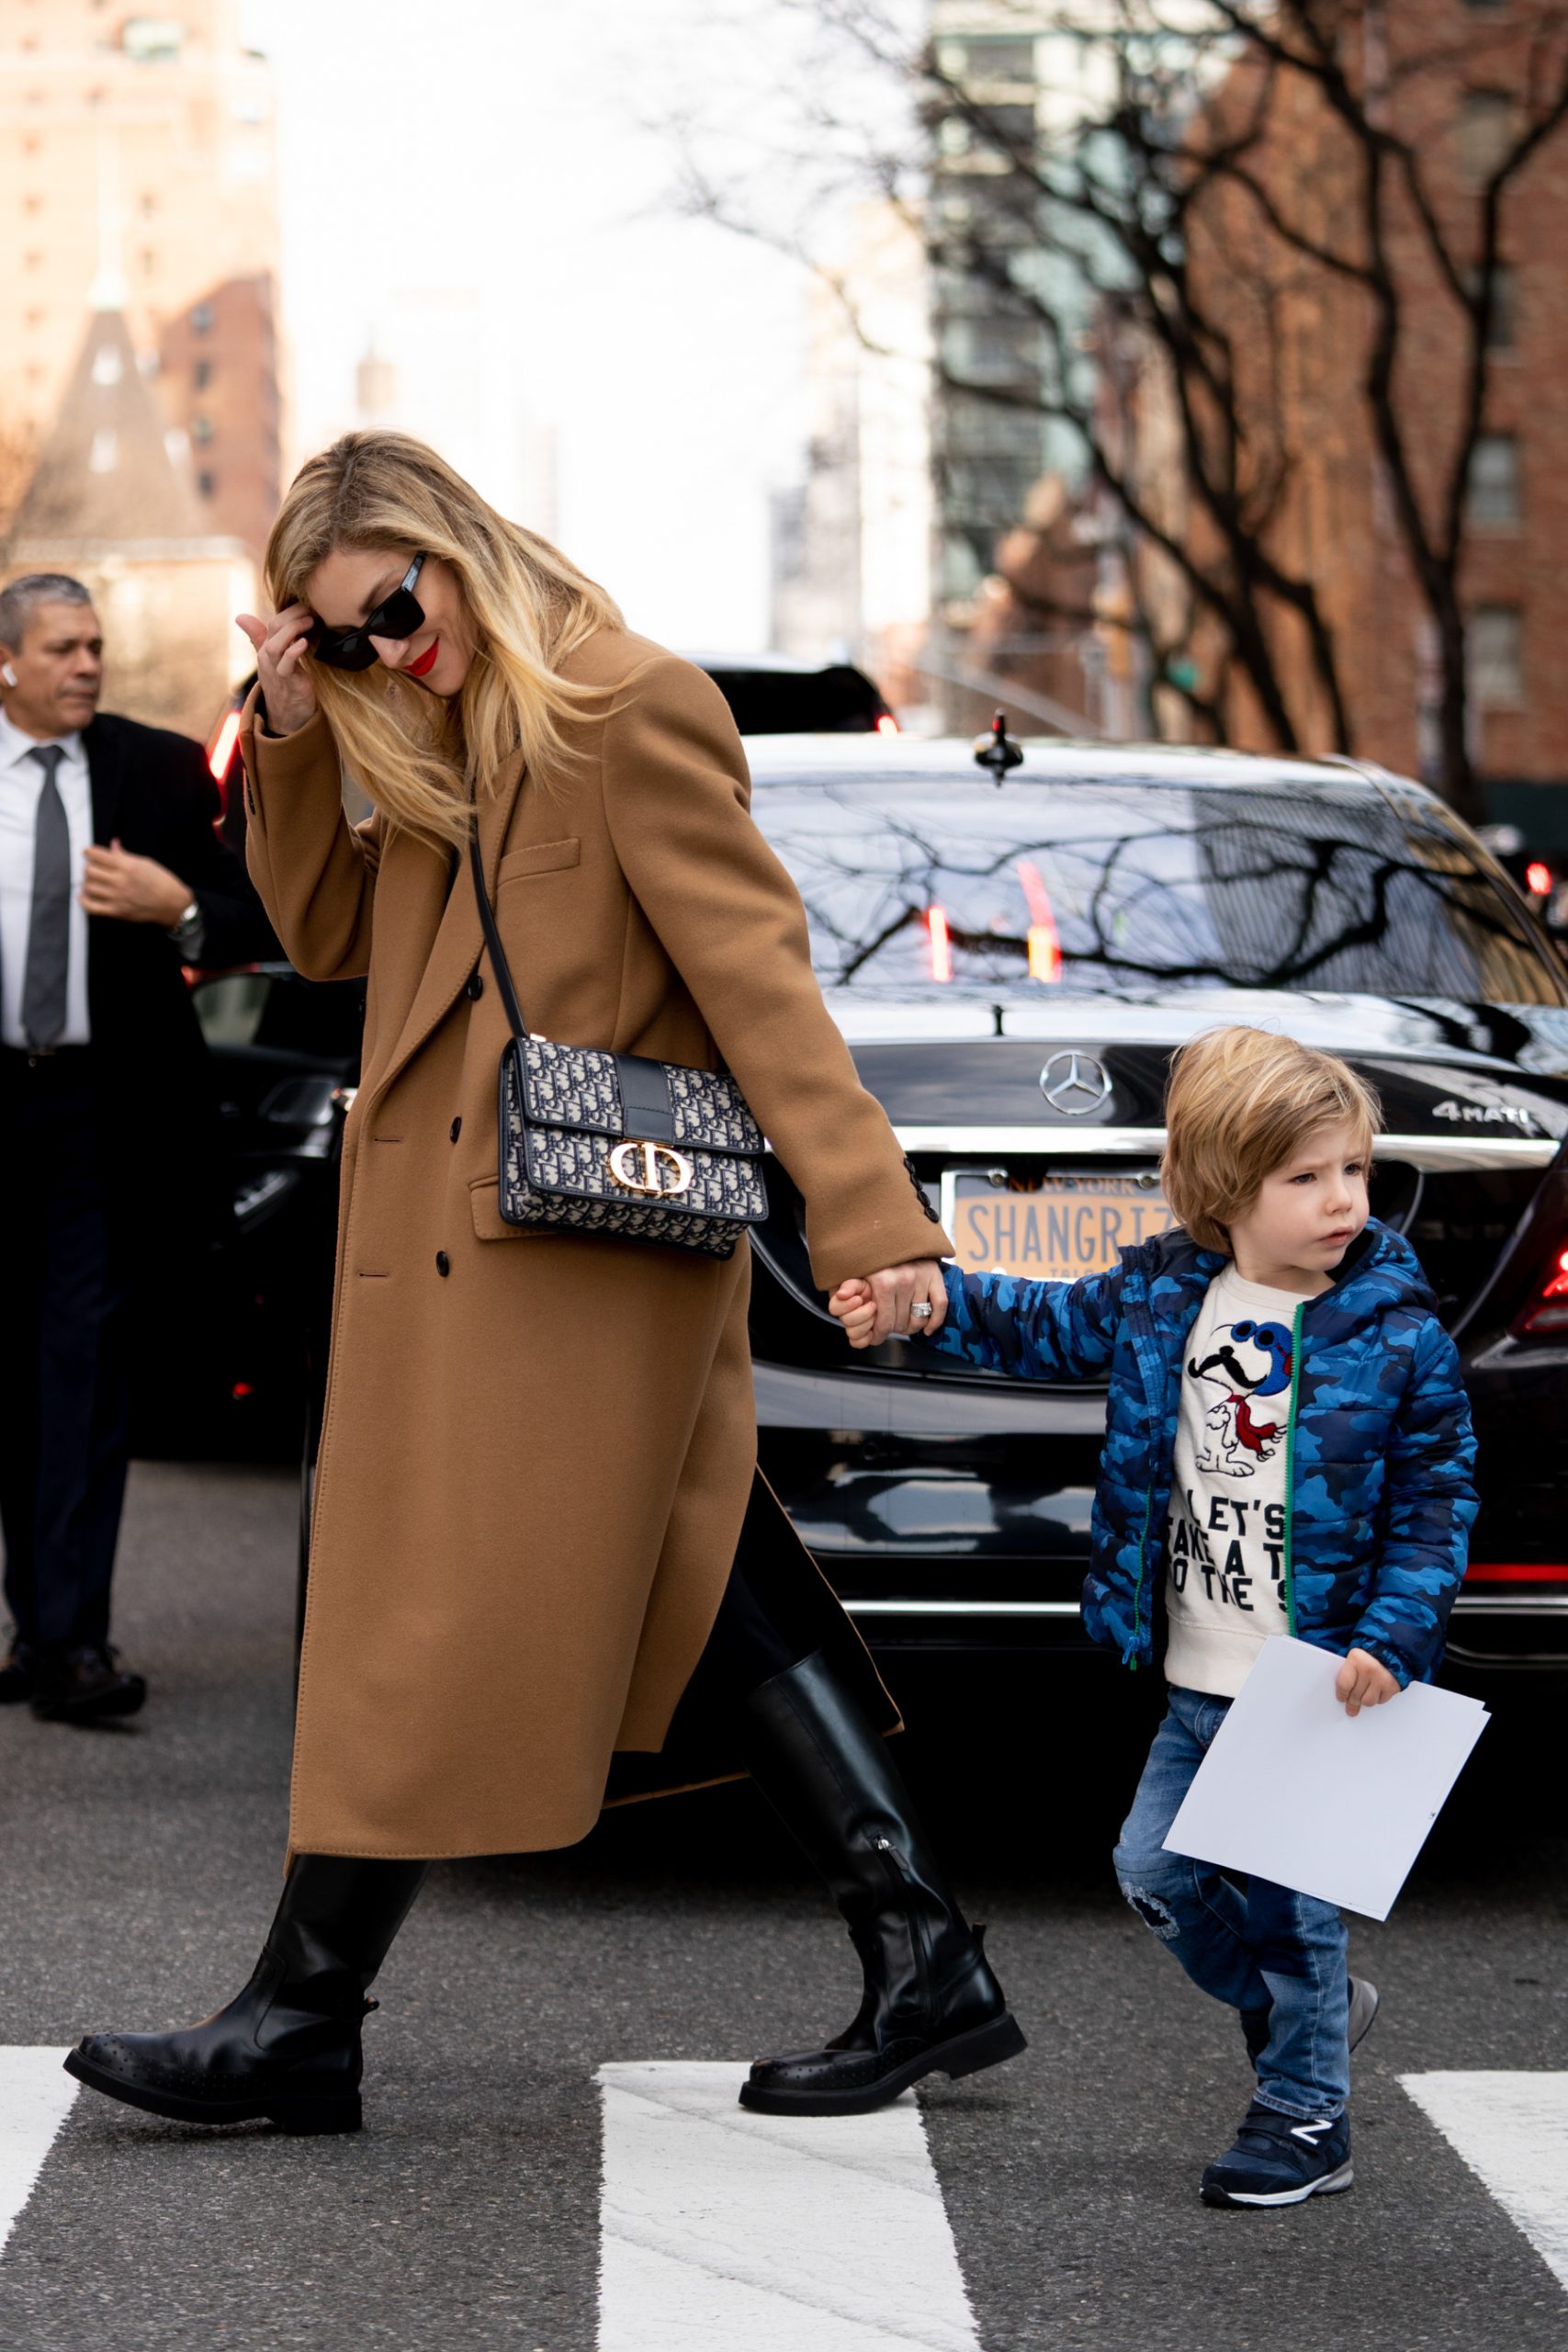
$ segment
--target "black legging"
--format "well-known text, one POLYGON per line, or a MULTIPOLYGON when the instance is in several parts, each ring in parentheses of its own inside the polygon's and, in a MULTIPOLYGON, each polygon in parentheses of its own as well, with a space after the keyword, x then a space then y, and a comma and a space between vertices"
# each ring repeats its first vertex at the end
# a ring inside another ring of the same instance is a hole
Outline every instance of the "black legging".
POLYGON ((800 1662, 803 1652, 778 1628, 736 1559, 710 1635, 688 1689, 711 1706, 737 1705, 763 1681, 800 1662))

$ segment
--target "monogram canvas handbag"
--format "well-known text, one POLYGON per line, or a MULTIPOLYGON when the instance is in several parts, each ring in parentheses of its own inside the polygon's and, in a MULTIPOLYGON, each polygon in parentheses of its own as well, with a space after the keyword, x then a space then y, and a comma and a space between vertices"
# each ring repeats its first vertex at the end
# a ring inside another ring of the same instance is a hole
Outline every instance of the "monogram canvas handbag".
POLYGON ((729 1258, 747 1227, 766 1216, 767 1204, 761 1164, 764 1141, 736 1083, 727 1075, 614 1052, 561 1046, 527 1032, 485 885, 477 839, 469 838, 470 866, 490 958, 511 1034, 501 1060, 499 1089, 499 1203, 505 1222, 670 1246, 716 1258, 729 1258))

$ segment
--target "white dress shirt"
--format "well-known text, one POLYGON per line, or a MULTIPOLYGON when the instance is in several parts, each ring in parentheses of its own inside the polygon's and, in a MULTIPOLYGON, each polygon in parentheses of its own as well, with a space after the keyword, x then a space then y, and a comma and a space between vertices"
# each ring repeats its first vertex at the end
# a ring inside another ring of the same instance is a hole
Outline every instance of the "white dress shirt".
MULTIPOLYGON (((38 808, 45 779, 43 765, 28 756, 38 743, 10 721, 0 707, 0 1045, 26 1049, 28 1042, 20 1016, 30 925, 38 808)), ((54 774, 68 824, 71 877, 66 1018, 58 1044, 81 1046, 90 1042, 87 987, 87 918, 80 904, 86 849, 93 836, 89 771, 81 735, 75 732, 52 739, 65 752, 54 774)))

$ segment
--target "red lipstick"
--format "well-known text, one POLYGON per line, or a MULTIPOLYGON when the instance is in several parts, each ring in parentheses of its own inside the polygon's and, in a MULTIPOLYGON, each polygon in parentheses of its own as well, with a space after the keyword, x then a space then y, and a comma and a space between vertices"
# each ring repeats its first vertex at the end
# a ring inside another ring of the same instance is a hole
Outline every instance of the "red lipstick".
POLYGON ((422 678, 428 673, 438 657, 440 642, 438 638, 434 639, 428 650, 415 661, 405 665, 405 675, 416 678, 422 678))

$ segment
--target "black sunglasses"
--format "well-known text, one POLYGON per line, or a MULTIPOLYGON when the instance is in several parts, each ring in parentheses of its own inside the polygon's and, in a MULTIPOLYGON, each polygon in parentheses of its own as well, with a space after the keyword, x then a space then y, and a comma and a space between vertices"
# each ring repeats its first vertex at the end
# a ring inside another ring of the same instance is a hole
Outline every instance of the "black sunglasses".
POLYGON ((371 639, 405 639, 425 625, 424 610, 412 593, 426 557, 417 554, 396 589, 360 624, 348 629, 334 629, 317 619, 306 640, 311 657, 328 665, 355 673, 367 669, 378 659, 371 639))

